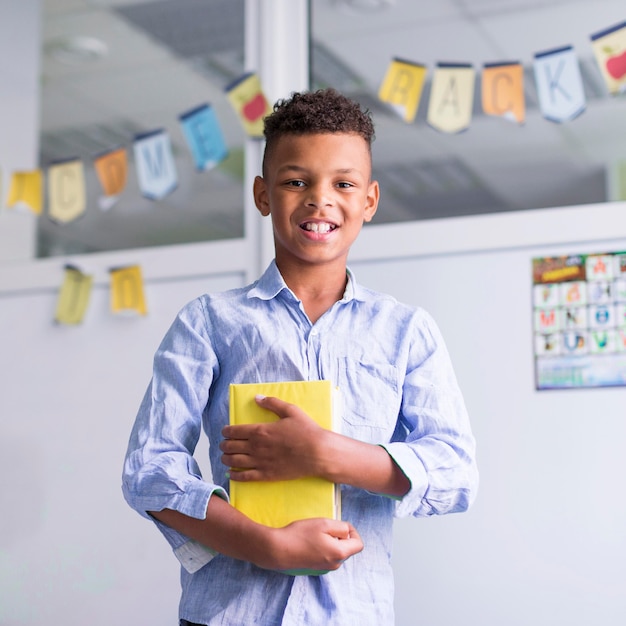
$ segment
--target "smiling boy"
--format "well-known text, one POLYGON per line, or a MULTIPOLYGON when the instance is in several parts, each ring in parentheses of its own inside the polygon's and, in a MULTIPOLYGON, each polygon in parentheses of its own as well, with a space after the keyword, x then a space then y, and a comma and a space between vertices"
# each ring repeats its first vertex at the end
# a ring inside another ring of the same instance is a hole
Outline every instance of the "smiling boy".
POLYGON ((297 94, 278 102, 265 122, 266 145, 262 176, 254 180, 254 198, 259 212, 272 220, 276 257, 260 279, 247 287, 200 297, 182 309, 156 353, 152 380, 142 403, 131 436, 124 471, 124 493, 130 505, 144 516, 155 520, 182 564, 181 624, 389 625, 393 623, 393 579, 390 561, 393 516, 443 514, 468 509, 477 485, 473 438, 464 404, 439 330, 427 313, 360 286, 346 265, 349 251, 364 223, 372 219, 378 207, 380 189, 371 176, 372 121, 360 106, 333 90, 297 94), (242 481, 278 480, 317 475, 342 485, 342 520, 302 520, 276 530, 251 521, 227 503, 228 468, 239 467, 229 478, 242 481), (276 398, 258 398, 258 403, 282 419, 269 425, 228 426, 228 388, 231 383, 329 379, 343 391, 342 434, 322 430, 301 410, 276 398), (193 454, 202 426, 209 437, 212 477, 202 479, 193 454), (289 576, 281 571, 297 569, 332 570, 323 576, 289 576))

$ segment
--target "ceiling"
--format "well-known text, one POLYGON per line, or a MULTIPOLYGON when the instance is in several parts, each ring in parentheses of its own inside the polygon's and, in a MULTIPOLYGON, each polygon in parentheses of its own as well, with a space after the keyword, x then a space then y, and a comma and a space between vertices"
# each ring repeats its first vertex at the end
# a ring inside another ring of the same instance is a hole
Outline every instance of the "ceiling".
MULTIPOLYGON (((617 199, 611 188, 612 175, 626 159, 626 96, 609 96, 593 58, 589 35, 625 20, 624 0, 312 0, 312 69, 314 85, 333 85, 373 110, 378 135, 374 145, 375 174, 381 183, 383 198, 375 223, 569 205, 617 199), (484 63, 517 60, 526 68, 527 121, 523 126, 481 115, 478 88, 470 130, 457 135, 441 134, 425 124, 427 85, 415 123, 407 124, 377 100, 378 87, 392 57, 410 59, 432 68, 439 61, 471 62, 478 71, 484 63), (571 123, 556 124, 543 119, 537 108, 531 64, 534 53, 573 44, 580 62, 588 104, 586 112, 571 123)), ((136 133, 166 127, 172 139, 181 181, 176 192, 158 203, 143 198, 131 176, 121 201, 106 214, 95 207, 98 184, 87 167, 89 208, 86 215, 63 227, 42 217, 39 230, 40 256, 242 236, 243 230, 241 154, 244 138, 238 121, 224 95, 223 86, 243 71, 243 0, 45 0, 42 33, 41 164, 76 156, 86 159, 119 144, 129 145, 136 133), (195 173, 178 124, 178 115, 206 101, 213 105, 232 155, 222 167, 202 174, 195 173), (72 37, 88 38, 81 49, 72 49, 72 37)))

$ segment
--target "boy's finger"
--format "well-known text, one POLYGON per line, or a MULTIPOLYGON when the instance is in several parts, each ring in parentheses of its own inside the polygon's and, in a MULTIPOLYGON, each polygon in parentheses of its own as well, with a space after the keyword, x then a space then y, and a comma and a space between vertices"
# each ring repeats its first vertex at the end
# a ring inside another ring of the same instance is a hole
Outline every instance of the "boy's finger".
POLYGON ((271 411, 281 418, 288 417, 295 406, 276 397, 259 395, 255 396, 255 400, 259 406, 271 411))

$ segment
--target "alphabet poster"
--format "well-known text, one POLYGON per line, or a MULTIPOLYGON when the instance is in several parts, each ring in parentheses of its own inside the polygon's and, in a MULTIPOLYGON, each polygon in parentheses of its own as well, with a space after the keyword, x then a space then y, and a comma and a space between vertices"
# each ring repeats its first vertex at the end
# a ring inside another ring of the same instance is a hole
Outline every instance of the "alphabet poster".
POLYGON ((626 251, 618 252, 574 255, 533 259, 533 321, 536 389, 554 389, 626 386, 626 251))

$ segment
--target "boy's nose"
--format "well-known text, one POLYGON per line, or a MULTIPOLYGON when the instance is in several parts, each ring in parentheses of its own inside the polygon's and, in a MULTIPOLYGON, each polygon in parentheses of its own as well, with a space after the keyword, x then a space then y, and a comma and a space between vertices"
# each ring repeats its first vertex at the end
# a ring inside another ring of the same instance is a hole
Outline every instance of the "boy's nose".
POLYGON ((307 206, 313 206, 318 207, 329 206, 332 202, 331 197, 327 190, 320 185, 317 185, 309 187, 306 199, 307 206))

